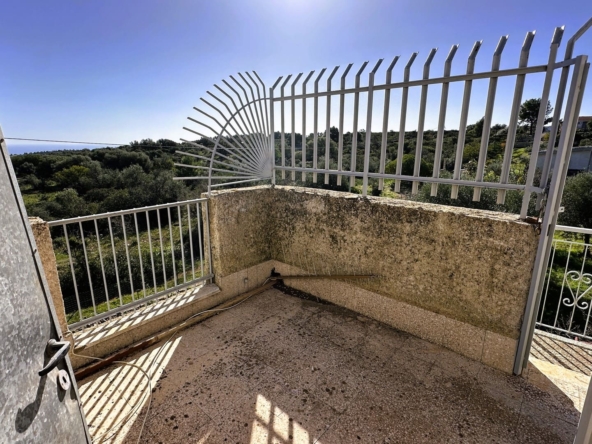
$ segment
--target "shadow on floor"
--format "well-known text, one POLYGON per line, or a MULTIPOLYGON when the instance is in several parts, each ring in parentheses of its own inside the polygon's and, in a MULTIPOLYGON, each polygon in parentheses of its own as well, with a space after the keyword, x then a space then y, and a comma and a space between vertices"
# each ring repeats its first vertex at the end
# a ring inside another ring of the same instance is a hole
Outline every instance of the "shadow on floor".
POLYGON ((562 367, 567 369, 589 375, 592 373, 592 344, 570 340, 565 338, 537 330, 535 336, 534 334, 531 355, 536 358, 562 367))

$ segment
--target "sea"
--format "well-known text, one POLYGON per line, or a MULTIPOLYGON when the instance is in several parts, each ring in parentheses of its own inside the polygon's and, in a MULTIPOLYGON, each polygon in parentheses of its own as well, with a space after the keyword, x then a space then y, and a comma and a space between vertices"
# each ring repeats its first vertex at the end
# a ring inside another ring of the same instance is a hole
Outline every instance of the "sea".
POLYGON ((7 140, 6 142, 8 151, 10 155, 17 155, 21 154, 43 152, 65 150, 74 150, 91 149, 102 148, 102 145, 87 145, 81 144, 59 143, 29 143, 27 144, 16 141, 7 140))

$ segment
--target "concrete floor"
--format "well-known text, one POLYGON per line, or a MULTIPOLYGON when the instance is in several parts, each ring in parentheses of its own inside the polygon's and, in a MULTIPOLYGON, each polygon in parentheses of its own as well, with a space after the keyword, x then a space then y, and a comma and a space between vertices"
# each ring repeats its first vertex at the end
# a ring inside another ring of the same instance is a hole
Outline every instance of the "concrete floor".
POLYGON ((572 443, 580 414, 573 401, 560 390, 543 391, 536 387, 553 388, 554 384, 535 366, 530 367, 525 378, 509 376, 449 351, 341 308, 300 299, 273 289, 251 298, 239 306, 183 331, 176 337, 132 357, 129 361, 148 371, 151 378, 152 399, 148 410, 147 379, 139 369, 129 366, 108 368, 79 383, 83 404, 95 442, 136 442, 141 431, 140 443, 314 443, 335 444, 358 443, 572 443))

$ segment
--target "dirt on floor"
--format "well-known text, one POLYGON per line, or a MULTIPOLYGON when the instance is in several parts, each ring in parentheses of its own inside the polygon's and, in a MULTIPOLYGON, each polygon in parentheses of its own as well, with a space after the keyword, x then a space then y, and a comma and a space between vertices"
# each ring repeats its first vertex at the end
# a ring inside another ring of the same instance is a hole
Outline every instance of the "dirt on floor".
POLYGON ((571 399, 559 392, 548 393, 529 383, 529 378, 545 378, 532 366, 525 377, 510 376, 432 344, 345 309, 272 289, 182 332, 171 340, 144 351, 128 360, 148 371, 153 380, 151 404, 148 410, 147 386, 140 371, 132 367, 111 367, 80 383, 80 389, 91 432, 95 436, 103 435, 102 442, 149 443, 304 443, 308 444, 391 443, 572 443, 580 416, 571 399), (144 405, 134 413, 133 407, 144 405))

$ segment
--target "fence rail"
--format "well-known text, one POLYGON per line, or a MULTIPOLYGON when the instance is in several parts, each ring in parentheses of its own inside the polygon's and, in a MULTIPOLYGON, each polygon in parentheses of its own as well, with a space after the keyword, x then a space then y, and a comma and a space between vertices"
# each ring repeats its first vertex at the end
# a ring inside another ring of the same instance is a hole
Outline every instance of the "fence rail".
POLYGON ((210 251, 204 251, 205 241, 209 236, 208 212, 207 199, 201 198, 186 201, 86 216, 49 222, 58 266, 58 270, 69 327, 76 329, 147 303, 155 299, 212 278, 210 251))
POLYGON ((589 240, 592 235, 592 229, 563 226, 557 225, 555 233, 560 233, 553 241, 551 254, 544 283, 541 306, 536 324, 538 328, 555 332, 564 335, 592 340, 592 325, 591 321, 592 309, 592 245, 589 240))

